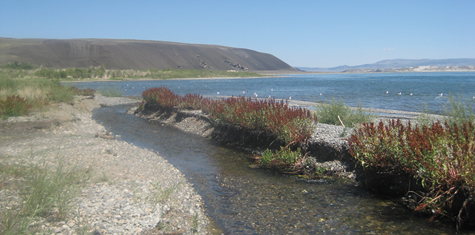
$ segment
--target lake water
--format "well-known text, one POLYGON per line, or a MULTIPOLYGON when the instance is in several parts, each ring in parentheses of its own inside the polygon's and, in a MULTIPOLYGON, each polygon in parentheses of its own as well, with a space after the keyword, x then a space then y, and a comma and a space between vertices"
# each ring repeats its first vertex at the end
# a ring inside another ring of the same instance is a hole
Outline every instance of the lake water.
POLYGON ((448 72, 446 73, 384 73, 362 74, 321 74, 287 75, 282 76, 250 79, 216 79, 194 80, 164 80, 142 81, 100 82, 84 82, 74 84, 80 88, 92 88, 99 90, 115 89, 127 96, 140 96, 142 91, 149 88, 163 86, 167 87, 177 94, 182 95, 189 93, 195 93, 207 96, 245 96, 263 98, 271 97, 278 99, 287 99, 309 101, 324 101, 333 97, 343 99, 347 105, 354 106, 361 104, 365 107, 406 111, 421 111, 424 105, 428 106, 432 112, 439 112, 441 105, 446 103, 450 94, 458 96, 462 95, 464 99, 471 100, 475 97, 475 72, 448 72))

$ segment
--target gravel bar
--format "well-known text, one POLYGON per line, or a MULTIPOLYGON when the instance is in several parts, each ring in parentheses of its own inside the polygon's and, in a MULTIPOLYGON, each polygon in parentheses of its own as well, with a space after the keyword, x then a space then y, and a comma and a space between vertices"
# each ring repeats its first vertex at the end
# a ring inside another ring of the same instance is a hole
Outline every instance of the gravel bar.
MULTIPOLYGON (((61 104, 47 112, 35 113, 25 117, 16 117, 0 121, 3 133, 0 142, 0 164, 37 164, 56 165, 60 161, 69 166, 79 166, 89 168, 93 175, 78 197, 74 199, 71 210, 64 220, 58 221, 46 219, 37 223, 40 228, 48 234, 197 234, 209 234, 209 220, 206 215, 202 198, 180 172, 155 151, 150 151, 116 139, 114 135, 92 119, 92 110, 102 106, 136 103, 137 100, 120 97, 111 98, 97 95, 93 99, 85 97, 78 97, 74 104, 61 104), (28 126, 27 123, 50 123, 51 125, 21 129, 20 126, 28 126), (22 135, 9 130, 24 130, 22 135)), ((9 204, 19 200, 18 193, 4 189, 0 198, 0 208, 4 211, 9 204)))

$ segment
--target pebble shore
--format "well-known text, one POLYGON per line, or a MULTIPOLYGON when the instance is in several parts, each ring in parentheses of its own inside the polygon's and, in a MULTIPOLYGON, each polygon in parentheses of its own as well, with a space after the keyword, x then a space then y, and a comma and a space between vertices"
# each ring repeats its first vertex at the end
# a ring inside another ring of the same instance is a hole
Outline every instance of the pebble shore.
MULTIPOLYGON (((33 134, 20 140, 4 138, 0 146, 0 164, 41 164, 54 165, 61 161, 70 166, 90 167, 93 176, 74 201, 65 220, 59 221, 44 220, 39 222, 42 229, 47 234, 205 234, 209 234, 209 221, 204 211, 204 205, 201 197, 181 173, 156 152, 141 148, 115 139, 113 133, 108 133, 103 126, 93 121, 91 111, 101 106, 135 103, 138 101, 126 98, 110 98, 97 95, 93 100, 80 96, 74 105, 60 104, 56 109, 55 113, 63 111, 65 116, 36 114, 25 117, 16 117, 1 121, 1 125, 57 120, 58 125, 37 131, 33 134)), ((16 192, 3 190, 0 202, 2 210, 19 199, 16 192)))

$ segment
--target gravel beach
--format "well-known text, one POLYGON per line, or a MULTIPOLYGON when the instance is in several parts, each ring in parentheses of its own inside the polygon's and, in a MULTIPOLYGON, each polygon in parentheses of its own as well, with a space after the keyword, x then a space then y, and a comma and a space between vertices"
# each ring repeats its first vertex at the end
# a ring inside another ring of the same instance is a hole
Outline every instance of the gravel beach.
MULTIPOLYGON (((209 220, 205 214, 202 198, 196 192, 193 187, 178 170, 160 156, 158 152, 150 151, 116 139, 113 133, 109 133, 104 127, 93 120, 91 111, 101 106, 135 103, 137 100, 119 97, 111 98, 96 95, 93 99, 86 97, 76 97, 74 104, 60 104, 47 112, 35 113, 25 117, 16 117, 0 121, 0 164, 23 164, 56 165, 60 162, 68 166, 85 167, 92 172, 92 176, 73 203, 65 220, 57 221, 45 219, 37 224, 48 234, 209 234, 209 220)), ((18 203, 18 193, 4 188, 0 197, 0 206, 3 211, 12 203, 18 203)))

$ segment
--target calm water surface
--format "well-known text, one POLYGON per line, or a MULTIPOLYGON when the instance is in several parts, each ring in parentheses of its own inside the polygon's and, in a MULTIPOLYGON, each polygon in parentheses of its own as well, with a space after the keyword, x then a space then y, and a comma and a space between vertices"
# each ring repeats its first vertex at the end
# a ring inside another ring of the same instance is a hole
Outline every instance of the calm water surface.
POLYGON ((219 225, 225 234, 445 234, 454 234, 454 228, 437 223, 429 223, 426 218, 417 217, 400 205, 365 190, 343 182, 325 180, 308 182, 280 175, 264 170, 250 168, 249 154, 222 147, 206 139, 182 132, 174 128, 152 123, 125 113, 127 106, 117 106, 97 109, 94 113, 94 119, 116 134, 121 135, 121 139, 139 146, 157 151, 184 174, 204 199, 208 215, 219 225))
POLYGON ((447 102, 448 95, 452 94, 457 96, 461 95, 468 100, 473 100, 475 96, 475 72, 453 72, 451 73, 404 73, 360 74, 322 74, 288 75, 284 77, 278 77, 247 79, 217 79, 195 80, 143 81, 99 82, 92 82, 74 83, 74 85, 83 88, 93 88, 99 90, 105 90, 114 89, 128 96, 140 96, 143 90, 154 87, 166 86, 179 95, 184 95, 188 93, 196 93, 206 96, 237 96, 242 95, 251 97, 266 98, 270 96, 279 99, 291 99, 307 101, 324 101, 332 97, 343 99, 349 106, 357 106, 360 102, 364 107, 400 110, 405 111, 420 111, 425 104, 434 112, 439 111, 440 107, 447 102))

